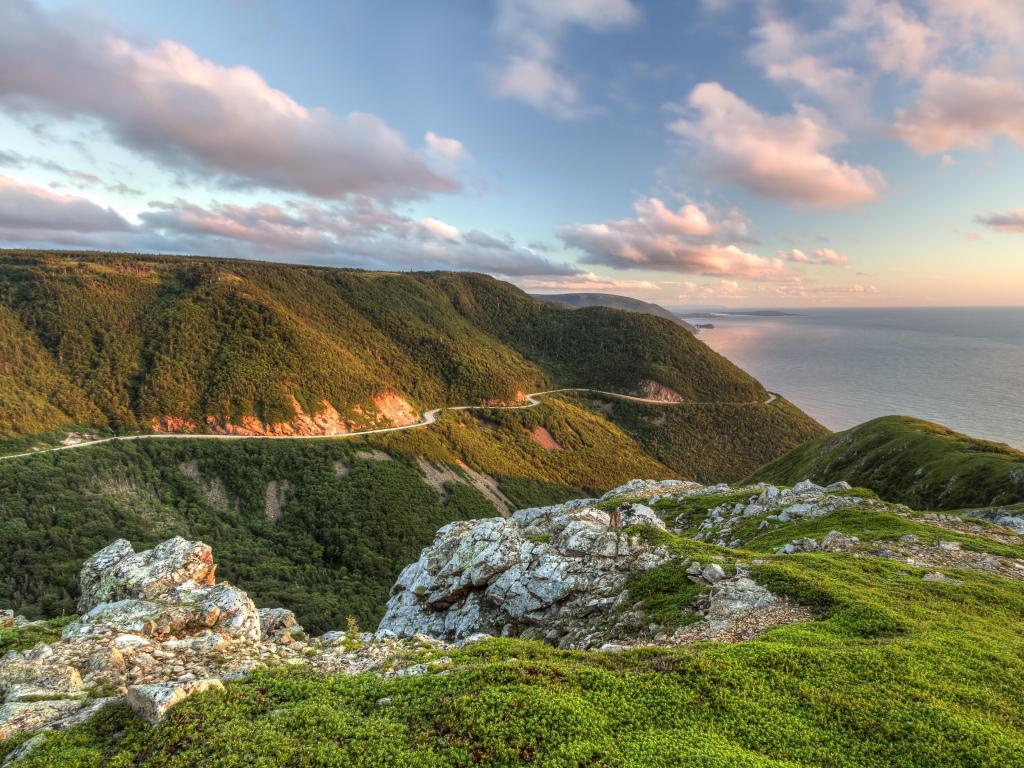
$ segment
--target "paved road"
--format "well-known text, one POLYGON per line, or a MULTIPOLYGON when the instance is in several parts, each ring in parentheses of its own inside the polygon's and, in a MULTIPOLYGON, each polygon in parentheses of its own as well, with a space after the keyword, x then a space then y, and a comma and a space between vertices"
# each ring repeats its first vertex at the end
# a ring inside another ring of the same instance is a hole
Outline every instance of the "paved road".
MULTIPOLYGON (((586 388, 565 388, 527 394, 525 405, 503 406, 452 406, 432 409, 424 412, 420 421, 404 425, 351 432, 337 435, 240 435, 173 433, 151 433, 111 437, 4 456, 0 456, 0 460, 5 460, 85 447, 113 442, 152 439, 205 439, 228 440, 253 439, 344 439, 424 427, 435 423, 441 411, 456 411, 480 409, 521 409, 534 407, 540 404, 539 397, 565 392, 589 392, 630 401, 665 406, 703 404, 689 401, 667 401, 634 396, 586 388)), ((776 394, 770 393, 769 397, 763 404, 770 404, 778 398, 776 394)))

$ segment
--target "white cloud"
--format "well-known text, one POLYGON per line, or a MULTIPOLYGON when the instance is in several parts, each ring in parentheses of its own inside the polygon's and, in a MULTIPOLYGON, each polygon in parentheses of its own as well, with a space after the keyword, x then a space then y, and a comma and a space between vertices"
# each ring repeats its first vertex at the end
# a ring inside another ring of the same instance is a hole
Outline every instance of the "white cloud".
POLYGON ((448 160, 458 160, 467 156, 467 152, 462 142, 458 140, 439 136, 431 131, 427 131, 424 137, 426 143, 427 151, 434 156, 448 160))
POLYGON ((669 127, 677 134, 691 140, 698 146, 707 169, 716 177, 738 184, 764 196, 821 208, 844 208, 876 200, 885 183, 882 173, 869 165, 853 165, 833 159, 825 152, 843 140, 819 112, 798 104, 794 114, 778 116, 763 114, 718 83, 701 83, 692 90, 687 103, 696 117, 677 120, 669 127))
POLYGON ((743 250, 728 240, 746 234, 746 221, 734 213, 715 221, 696 205, 688 204, 673 212, 657 198, 645 198, 634 203, 635 217, 594 224, 567 225, 559 228, 558 235, 567 246, 578 249, 584 253, 583 262, 591 264, 600 264, 620 269, 647 269, 706 275, 739 276, 758 279, 776 279, 784 273, 781 260, 767 258, 743 250))
POLYGON ((592 111, 584 102, 579 86, 573 79, 559 71, 559 43, 566 30, 574 26, 599 33, 634 24, 640 17, 640 10, 629 0, 499 0, 495 29, 497 36, 507 51, 504 62, 491 74, 494 93, 499 97, 518 101, 560 119, 569 119, 582 116, 592 111))
POLYGON ((92 19, 68 12, 45 12, 29 0, 6 0, 0 7, 0 102, 9 110, 47 114, 52 119, 92 118, 98 120, 117 142, 179 171, 198 171, 237 186, 258 186, 295 191, 330 199, 359 193, 384 198, 405 198, 458 189, 458 181, 430 166, 425 154, 409 148, 400 134, 379 117, 366 113, 334 114, 325 109, 299 104, 285 93, 270 86, 256 71, 246 67, 225 67, 202 57, 183 45, 165 39, 148 48, 140 48, 92 19))
POLYGON ((810 256, 800 249, 795 248, 784 251, 780 249, 775 256, 783 260, 801 264, 835 266, 847 266, 848 258, 832 249, 826 248, 818 248, 810 256))

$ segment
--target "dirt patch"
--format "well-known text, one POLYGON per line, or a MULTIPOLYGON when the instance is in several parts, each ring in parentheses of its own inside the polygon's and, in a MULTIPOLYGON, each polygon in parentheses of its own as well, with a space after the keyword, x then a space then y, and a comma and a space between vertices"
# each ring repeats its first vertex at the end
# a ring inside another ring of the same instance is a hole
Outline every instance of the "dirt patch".
POLYGON ((432 486, 438 493, 442 504, 446 504, 451 496, 445 486, 445 482, 466 483, 466 479, 458 474, 450 467, 446 465, 435 465, 422 458, 417 458, 417 462, 426 482, 432 486))
POLYGON ((1024 581, 1024 561, 1006 557, 960 549, 956 542, 939 542, 934 545, 904 544, 894 545, 876 552, 879 556, 900 561, 910 566, 925 568, 969 568, 997 574, 1006 577, 1024 581))
POLYGON ((614 412, 614 405, 611 401, 594 400, 594 404, 604 412, 608 416, 612 416, 614 412))
POLYGON ((393 392, 386 392, 374 397, 373 402, 379 418, 382 418, 393 425, 398 426, 415 423, 420 420, 420 415, 405 398, 393 392))
POLYGON ((536 426, 533 430, 529 432, 530 437, 539 445, 547 451, 551 451, 562 450, 562 448, 547 429, 542 426, 536 426))
POLYGON ((197 429, 196 423, 186 418, 168 415, 156 417, 151 421, 151 429, 157 432, 180 433, 194 433, 197 429))
POLYGON ((667 414, 662 413, 649 420, 653 426, 659 427, 664 426, 667 422, 667 414))
POLYGON ((513 504, 500 490, 497 482, 493 477, 476 471, 460 462, 459 466, 465 473, 471 485, 489 500, 498 510, 503 517, 508 517, 513 509, 513 504))
POLYGON ((670 388, 658 382, 652 380, 648 380, 641 383, 639 390, 642 397, 663 402, 671 402, 675 403, 682 402, 683 398, 677 393, 670 388))
POLYGON ((334 471, 336 476, 341 477, 346 477, 350 472, 350 468, 345 464, 343 460, 339 459, 334 462, 334 471))
POLYGON ((265 495, 265 505, 264 509, 265 515, 271 522, 276 522, 282 517, 282 509, 288 493, 290 489, 290 482, 286 480, 279 481, 273 480, 267 483, 265 495))
POLYGON ((348 434, 351 430, 351 426, 328 401, 321 401, 321 410, 311 415, 306 413, 294 396, 290 398, 296 415, 292 420, 270 423, 264 422, 253 416, 246 416, 234 423, 225 417, 210 415, 206 417, 207 427, 215 434, 224 434, 248 436, 314 436, 318 435, 329 436, 348 434))
POLYGON ((389 461, 393 458, 388 454, 378 449, 373 449, 371 450, 361 450, 356 452, 355 455, 359 458, 366 460, 381 461, 389 461))
POLYGON ((210 506, 219 509, 227 509, 229 505, 228 497, 223 483, 218 477, 208 478, 204 477, 199 469, 197 459, 189 462, 180 464, 179 469, 185 476, 197 483, 210 506))
POLYGON ((702 641, 729 642, 738 642, 750 640, 760 636, 769 629, 791 623, 812 621, 815 617, 811 610, 805 607, 786 602, 736 615, 723 623, 703 621, 688 626, 674 633, 667 644, 672 645, 687 644, 702 641))

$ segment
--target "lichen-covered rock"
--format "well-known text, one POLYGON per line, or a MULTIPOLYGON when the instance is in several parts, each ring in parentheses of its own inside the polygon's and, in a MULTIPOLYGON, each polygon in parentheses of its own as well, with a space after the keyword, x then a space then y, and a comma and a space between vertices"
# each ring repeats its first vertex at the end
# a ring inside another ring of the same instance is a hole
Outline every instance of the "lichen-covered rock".
POLYGON ((159 723, 170 708, 194 695, 211 690, 223 690, 223 683, 218 678, 131 686, 128 690, 127 699, 129 706, 141 717, 152 725, 159 723))
POLYGON ((84 613, 102 603, 132 598, 142 600, 148 600, 163 595, 177 587, 190 583, 200 586, 213 586, 215 567, 210 547, 202 542, 191 542, 175 536, 150 550, 135 553, 130 543, 122 539, 101 550, 86 561, 80 573, 81 595, 77 610, 84 613))
POLYGON ((454 523, 440 529, 432 545, 424 549, 418 561, 407 567, 398 578, 379 630, 401 636, 423 633, 454 642, 479 633, 543 635, 567 647, 589 647, 588 635, 598 610, 609 608, 631 575, 651 568, 671 558, 667 552, 630 533, 629 528, 641 525, 665 528, 655 512, 642 504, 626 504, 612 513, 593 507, 591 499, 546 507, 521 510, 509 517, 454 523))

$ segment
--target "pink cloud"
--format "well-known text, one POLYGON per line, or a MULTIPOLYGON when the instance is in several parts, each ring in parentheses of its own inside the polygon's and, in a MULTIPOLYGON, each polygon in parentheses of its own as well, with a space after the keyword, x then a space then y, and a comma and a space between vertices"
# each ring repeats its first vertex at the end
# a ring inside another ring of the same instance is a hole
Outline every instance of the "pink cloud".
MULTIPOLYGON (((411 150, 399 133, 376 115, 357 112, 339 116, 325 109, 301 105, 246 66, 224 67, 171 40, 142 49, 94 21, 72 13, 45 12, 28 0, 6 0, 0 7, 0 99, 9 109, 45 113, 63 120, 83 116, 97 119, 118 142, 179 170, 197 170, 220 176, 231 185, 258 186, 296 191, 330 199, 358 193, 384 198, 404 198, 458 189, 460 182, 429 165, 427 154, 411 150)), ((453 152, 452 140, 438 138, 432 148, 453 152)))
POLYGON ((843 139, 817 111, 797 104, 795 114, 778 116, 763 114, 717 83, 702 83, 693 89, 687 103, 696 116, 675 121, 670 127, 675 133, 694 142, 698 147, 708 170, 715 176, 740 185, 764 196, 821 208, 844 208, 876 200, 885 183, 882 173, 869 165, 857 166, 835 160, 825 152, 843 139))
POLYGON ((938 69, 927 74, 915 105, 911 109, 899 111, 892 130, 919 154, 927 155, 962 147, 979 149, 987 147, 995 136, 1002 135, 1019 144, 1024 144, 1024 87, 1016 80, 938 69))
POLYGON ((1014 210, 1001 214, 993 214, 986 216, 977 217, 977 221, 999 231, 1007 233, 1020 233, 1024 234, 1024 208, 1014 210))
POLYGON ((728 240, 746 237, 746 222, 735 213, 714 221, 696 205, 688 204, 673 212, 658 198, 645 198, 633 204, 637 216, 603 223, 562 226, 557 234, 566 245, 584 251, 584 262, 609 266, 620 269, 649 269, 694 274, 750 277, 764 279, 775 279, 784 273, 781 260, 766 258, 743 250, 728 240))

